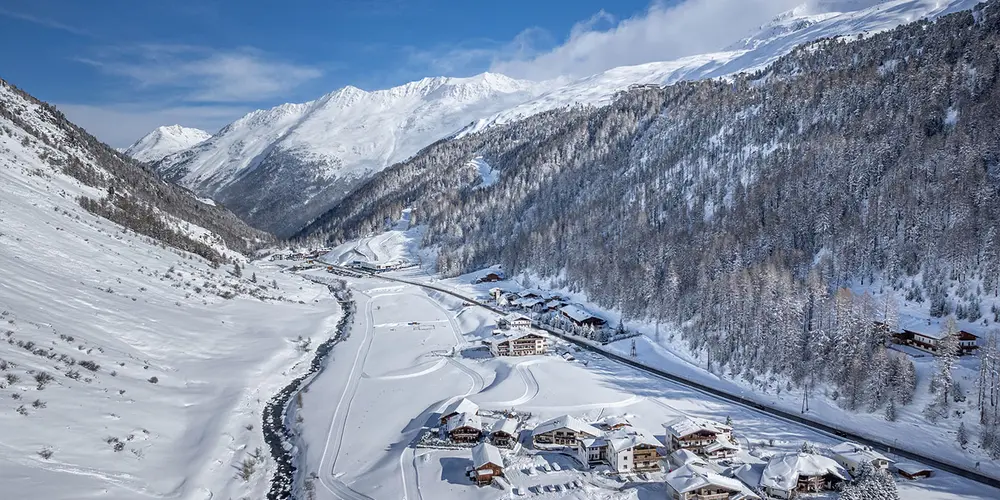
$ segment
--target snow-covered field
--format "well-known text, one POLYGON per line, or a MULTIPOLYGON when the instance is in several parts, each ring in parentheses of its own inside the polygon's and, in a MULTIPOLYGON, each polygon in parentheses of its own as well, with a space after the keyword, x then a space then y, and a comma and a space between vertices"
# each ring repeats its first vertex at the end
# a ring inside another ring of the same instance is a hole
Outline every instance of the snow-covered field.
MULTIPOLYGON (((311 354, 298 349, 298 336, 317 340, 329 335, 341 311, 326 289, 276 270, 246 265, 242 279, 231 276, 232 266, 213 269, 205 260, 162 246, 85 211, 74 201, 79 194, 99 195, 40 160, 34 147, 22 143, 16 135, 0 134, 0 396, 0 497, 55 500, 89 498, 115 499, 164 498, 194 499, 264 497, 272 467, 261 434, 261 411, 268 399, 289 379, 306 369, 311 354), (237 467, 260 448, 263 452, 246 480, 237 477, 237 467), (254 288, 263 299, 248 295, 254 288)), ((177 227, 195 236, 205 230, 181 224, 177 227)))
MULTIPOLYGON (((493 359, 479 346, 495 325, 497 314, 436 291, 376 278, 350 279, 360 310, 351 339, 335 348, 328 370, 319 376, 302 399, 307 473, 315 475, 316 498, 512 498, 519 495, 497 486, 479 488, 464 477, 465 468, 472 463, 468 449, 432 449, 412 446, 424 427, 436 427, 436 412, 463 395, 487 410, 513 409, 531 413, 528 428, 546 419, 567 413, 591 421, 619 414, 663 440, 662 423, 683 415, 733 421, 741 444, 759 454, 797 449, 805 440, 824 448, 840 443, 838 438, 716 399, 556 341, 547 356, 493 359), (558 355, 570 351, 576 359, 570 362, 558 355)), ((524 494, 549 498, 661 498, 666 492, 655 473, 646 482, 635 478, 623 481, 585 469, 574 459, 553 451, 504 451, 508 482, 524 494)), ((902 499, 997 498, 1000 491, 943 472, 928 480, 898 483, 902 499)), ((417 230, 396 230, 342 245, 325 259, 331 261, 360 259, 357 248, 378 248, 377 259, 413 259, 417 230)), ((482 295, 491 284, 471 285, 471 275, 443 281, 417 268, 386 274, 452 288, 469 296, 482 295)), ((642 357, 654 349, 642 347, 642 357)))

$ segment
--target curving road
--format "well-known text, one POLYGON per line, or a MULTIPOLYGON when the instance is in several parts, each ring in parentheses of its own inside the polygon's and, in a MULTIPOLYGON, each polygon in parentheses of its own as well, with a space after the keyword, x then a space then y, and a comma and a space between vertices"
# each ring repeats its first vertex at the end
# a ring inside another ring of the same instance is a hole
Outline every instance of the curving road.
MULTIPOLYGON (((611 352, 586 340, 544 325, 533 325, 555 336, 589 351, 656 377, 676 383, 703 394, 793 423, 805 426, 826 434, 850 440, 886 452, 923 463, 962 477, 996 488, 1000 488, 1000 480, 965 468, 965 467, 896 446, 872 436, 863 436, 854 431, 811 419, 807 416, 772 407, 744 397, 740 395, 727 392, 645 364, 634 359, 611 352)), ((429 284, 369 273, 370 276, 393 282, 408 284, 443 293, 503 315, 506 312, 449 289, 429 284)))

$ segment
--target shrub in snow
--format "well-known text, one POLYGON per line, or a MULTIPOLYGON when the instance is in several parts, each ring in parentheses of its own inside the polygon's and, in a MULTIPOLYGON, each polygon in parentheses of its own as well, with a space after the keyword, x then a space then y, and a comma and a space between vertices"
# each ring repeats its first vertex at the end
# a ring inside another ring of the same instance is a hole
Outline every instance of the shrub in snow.
POLYGON ((158 378, 155 376, 148 378, 148 382, 155 384, 159 383, 158 382, 158 378))
POLYGON ((41 457, 46 460, 51 458, 53 454, 53 452, 50 448, 46 447, 36 453, 41 457))
POLYGON ((35 374, 34 379, 37 384, 37 388, 40 390, 44 389, 46 384, 54 379, 53 375, 43 371, 35 374))

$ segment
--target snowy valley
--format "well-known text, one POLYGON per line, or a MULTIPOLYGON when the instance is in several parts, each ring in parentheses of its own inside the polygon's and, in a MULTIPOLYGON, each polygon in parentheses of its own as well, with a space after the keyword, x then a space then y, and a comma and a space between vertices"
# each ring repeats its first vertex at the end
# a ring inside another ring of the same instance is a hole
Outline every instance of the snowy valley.
POLYGON ((372 92, 348 86, 307 102, 253 111, 213 133, 177 125, 161 126, 119 153, 65 118, 59 109, 0 79, 0 483, 4 498, 399 500, 429 499, 765 500, 774 498, 947 500, 1000 498, 1000 116, 1000 0, 809 0, 721 51, 609 70, 582 79, 522 80, 488 72, 469 77, 434 77, 372 92))

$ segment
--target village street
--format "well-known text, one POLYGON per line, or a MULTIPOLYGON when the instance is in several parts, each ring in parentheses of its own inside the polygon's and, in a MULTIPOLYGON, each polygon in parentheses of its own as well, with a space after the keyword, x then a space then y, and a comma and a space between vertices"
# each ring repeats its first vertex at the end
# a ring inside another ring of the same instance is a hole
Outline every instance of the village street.
MULTIPOLYGON (((437 426, 438 412, 464 395, 488 412, 513 408, 531 415, 527 428, 565 413, 589 421, 620 415, 663 441, 662 423, 684 415, 724 421, 731 418, 741 445, 770 453, 797 450, 805 440, 825 448, 840 443, 840 439, 703 394, 553 339, 549 355, 493 358, 481 345, 495 326, 497 314, 451 296, 412 285, 369 277, 348 279, 358 310, 350 337, 333 348, 326 370, 312 382, 300 399, 301 439, 300 459, 319 499, 448 498, 489 499, 509 497, 513 493, 494 487, 479 488, 465 477, 465 468, 471 464, 469 449, 413 447, 424 428, 437 426), (574 359, 566 360, 560 353, 572 352, 574 359)), ((507 456, 510 482, 523 494, 557 498, 646 498, 666 494, 662 481, 639 484, 582 472, 579 463, 561 453, 524 450, 507 456)), ((942 472, 929 480, 899 484, 904 498, 939 499, 994 498, 996 490, 942 472)))

